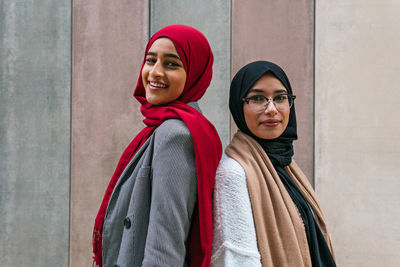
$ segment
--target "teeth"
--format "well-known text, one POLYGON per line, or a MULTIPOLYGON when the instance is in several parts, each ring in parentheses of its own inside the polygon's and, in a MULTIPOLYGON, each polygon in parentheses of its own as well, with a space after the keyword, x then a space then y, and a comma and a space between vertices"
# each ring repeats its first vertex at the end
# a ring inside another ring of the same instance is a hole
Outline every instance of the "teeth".
POLYGON ((151 86, 163 88, 166 88, 167 86, 168 85, 153 82, 149 82, 151 86))

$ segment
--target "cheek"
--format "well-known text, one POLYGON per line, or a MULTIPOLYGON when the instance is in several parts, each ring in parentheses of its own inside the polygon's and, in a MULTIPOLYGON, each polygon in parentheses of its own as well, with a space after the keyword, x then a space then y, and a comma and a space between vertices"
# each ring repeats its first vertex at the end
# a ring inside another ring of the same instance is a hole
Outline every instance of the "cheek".
POLYGON ((174 77, 173 87, 175 92, 174 93, 178 98, 182 93, 184 90, 184 89, 186 82, 186 73, 180 73, 174 77))
POLYGON ((290 111, 283 114, 283 126, 284 130, 286 129, 288 124, 290 113, 290 112, 290 111))
POLYGON ((254 134, 255 129, 256 131, 255 127, 257 124, 257 116, 247 110, 246 105, 244 105, 243 109, 245 121, 247 126, 250 131, 254 134))
POLYGON ((185 71, 181 71, 177 77, 176 78, 176 79, 181 85, 183 87, 185 86, 187 75, 186 77, 186 73, 185 71))
POLYGON ((143 85, 147 84, 146 83, 147 78, 148 74, 148 72, 146 68, 144 67, 143 67, 141 76, 143 85))

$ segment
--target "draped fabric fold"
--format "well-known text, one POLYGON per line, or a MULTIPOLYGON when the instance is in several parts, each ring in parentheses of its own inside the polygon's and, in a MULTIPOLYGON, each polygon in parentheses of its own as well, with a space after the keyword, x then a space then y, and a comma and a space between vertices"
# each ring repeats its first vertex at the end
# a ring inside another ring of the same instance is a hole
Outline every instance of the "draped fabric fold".
MULTIPOLYGON (((258 247, 260 252, 263 266, 302 266, 311 267, 312 263, 304 224, 298 209, 297 208, 273 165, 265 151, 257 141, 239 130, 235 135, 231 143, 226 149, 226 154, 237 161, 244 169, 246 177, 252 209, 255 224, 258 247)), ((326 220, 315 194, 307 179, 295 162, 293 160, 289 165, 284 168, 299 190, 311 207, 318 225, 333 257, 333 251, 330 237, 327 229, 326 220)))

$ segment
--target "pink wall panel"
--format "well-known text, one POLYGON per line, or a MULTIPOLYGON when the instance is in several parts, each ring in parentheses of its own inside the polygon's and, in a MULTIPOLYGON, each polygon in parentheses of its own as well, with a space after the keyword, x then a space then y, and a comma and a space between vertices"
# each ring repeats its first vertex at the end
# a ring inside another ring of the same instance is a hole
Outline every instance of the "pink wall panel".
POLYGON ((313 38, 313 8, 313 1, 309 0, 289 1, 290 0, 278 1, 252 0, 246 1, 232 0, 232 76, 244 65, 255 60, 265 60, 274 62, 281 66, 287 74, 297 98, 295 102, 297 119, 299 140, 295 142, 295 159, 311 181, 313 177, 313 53, 314 49, 313 38))
POLYGON ((91 266, 92 260, 91 243, 94 220, 106 187, 123 150, 134 136, 142 129, 143 125, 138 103, 132 96, 143 57, 144 47, 148 39, 148 1, 113 1, 81 0, 74 0, 73 5, 73 46, 72 103, 71 205, 70 238, 70 266, 91 266))

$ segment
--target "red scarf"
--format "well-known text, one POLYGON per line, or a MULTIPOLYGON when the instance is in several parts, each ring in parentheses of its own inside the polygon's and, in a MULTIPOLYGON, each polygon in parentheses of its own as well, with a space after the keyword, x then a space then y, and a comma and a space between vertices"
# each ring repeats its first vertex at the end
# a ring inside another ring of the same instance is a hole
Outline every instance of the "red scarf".
MULTIPOLYGON (((198 111, 186 104, 201 98, 210 84, 212 76, 213 55, 207 39, 198 31, 192 27, 181 25, 170 25, 157 32, 150 40, 146 48, 145 55, 155 40, 161 37, 167 37, 173 42, 185 68, 187 77, 185 86, 181 96, 176 100, 163 106, 153 106, 146 101, 144 88, 141 75, 141 69, 134 95, 141 104, 141 112, 145 117, 144 122, 147 126, 130 143, 123 153, 108 186, 95 221, 93 236, 93 243, 94 261, 96 265, 102 266, 102 234, 104 218, 112 192, 122 172, 135 154, 147 139, 151 136, 155 129, 167 119, 180 119, 185 123, 191 134, 194 146, 198 192, 198 205, 193 215, 190 239, 190 246, 188 254, 191 266, 209 267, 210 263, 212 244, 212 196, 215 174, 222 152, 222 146, 217 132, 212 124, 198 111)), ((145 62, 143 59, 142 68, 145 62)))

